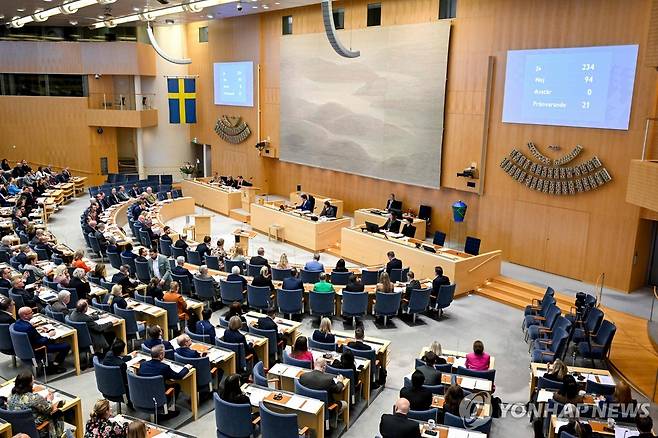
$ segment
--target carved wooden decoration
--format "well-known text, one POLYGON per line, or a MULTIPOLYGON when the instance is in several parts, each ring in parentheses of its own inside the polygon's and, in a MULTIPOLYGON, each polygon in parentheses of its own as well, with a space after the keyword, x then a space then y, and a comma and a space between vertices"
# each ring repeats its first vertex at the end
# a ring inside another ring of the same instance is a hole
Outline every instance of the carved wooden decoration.
POLYGON ((533 143, 529 142, 527 146, 531 153, 539 163, 534 161, 515 148, 502 160, 500 167, 515 180, 536 191, 554 195, 571 195, 595 189, 611 181, 612 177, 599 158, 595 156, 579 165, 565 166, 579 156, 583 149, 579 144, 571 152, 560 158, 552 160, 541 153, 533 143))
POLYGON ((250 136, 251 132, 249 127, 245 121, 239 116, 229 116, 223 115, 217 122, 215 126, 215 131, 224 141, 234 144, 238 144, 243 142, 250 136))

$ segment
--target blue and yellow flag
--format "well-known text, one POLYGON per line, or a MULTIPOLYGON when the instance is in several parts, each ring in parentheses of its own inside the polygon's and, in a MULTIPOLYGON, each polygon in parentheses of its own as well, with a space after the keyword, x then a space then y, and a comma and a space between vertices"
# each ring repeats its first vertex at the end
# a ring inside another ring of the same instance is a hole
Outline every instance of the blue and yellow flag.
POLYGON ((196 102, 195 79, 191 78, 167 78, 169 110, 169 117, 170 123, 174 124, 187 123, 196 123, 196 102))

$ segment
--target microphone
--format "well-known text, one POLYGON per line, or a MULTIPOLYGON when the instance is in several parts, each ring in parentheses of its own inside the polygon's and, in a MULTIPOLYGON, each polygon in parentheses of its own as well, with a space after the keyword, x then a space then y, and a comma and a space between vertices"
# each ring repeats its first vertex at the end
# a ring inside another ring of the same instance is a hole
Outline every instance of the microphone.
POLYGON ((159 414, 157 413, 158 409, 157 402, 155 397, 152 397, 152 399, 154 403, 154 414, 155 424, 158 424, 157 415, 159 414))

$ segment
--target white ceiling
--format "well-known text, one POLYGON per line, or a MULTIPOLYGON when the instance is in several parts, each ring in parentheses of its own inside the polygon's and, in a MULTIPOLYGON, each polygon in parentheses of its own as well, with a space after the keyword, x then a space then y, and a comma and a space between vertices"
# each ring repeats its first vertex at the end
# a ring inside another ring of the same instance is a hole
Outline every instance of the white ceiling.
MULTIPOLYGON (((169 0, 168 4, 164 5, 155 0, 119 0, 107 6, 95 5, 82 8, 75 13, 70 15, 59 14, 38 25, 71 26, 71 21, 79 26, 88 26, 100 20, 102 16, 110 18, 107 14, 116 17, 133 14, 144 9, 155 9, 181 4, 182 0, 169 0)), ((237 0, 233 2, 205 9, 200 14, 186 13, 169 15, 159 19, 157 23, 164 23, 165 18, 174 20, 178 22, 189 22, 230 17, 258 13, 319 3, 321 0, 241 0, 242 6, 242 12, 237 11, 237 0)), ((0 0, 0 22, 5 23, 17 16, 21 17, 32 14, 39 9, 48 9, 59 6, 63 3, 63 0, 0 0)), ((129 24, 134 26, 135 22, 129 24)))

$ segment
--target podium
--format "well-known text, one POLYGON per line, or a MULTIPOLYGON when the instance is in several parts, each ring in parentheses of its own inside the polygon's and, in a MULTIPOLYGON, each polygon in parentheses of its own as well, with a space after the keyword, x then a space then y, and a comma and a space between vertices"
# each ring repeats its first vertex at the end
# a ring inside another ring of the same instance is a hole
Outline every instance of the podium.
POLYGON ((261 189, 258 187, 252 187, 254 186, 246 187, 241 187, 242 196, 241 201, 242 199, 242 209, 250 213, 250 208, 251 204, 255 202, 257 193, 261 189))
POLYGON ((195 215, 194 218, 195 235, 194 239, 200 241, 206 236, 211 236, 211 220, 212 216, 208 215, 195 215))
POLYGON ((249 239, 256 237, 257 234, 254 232, 245 230, 237 229, 232 232, 233 237, 235 235, 235 243, 236 247, 242 248, 245 257, 248 255, 249 243, 249 239))

